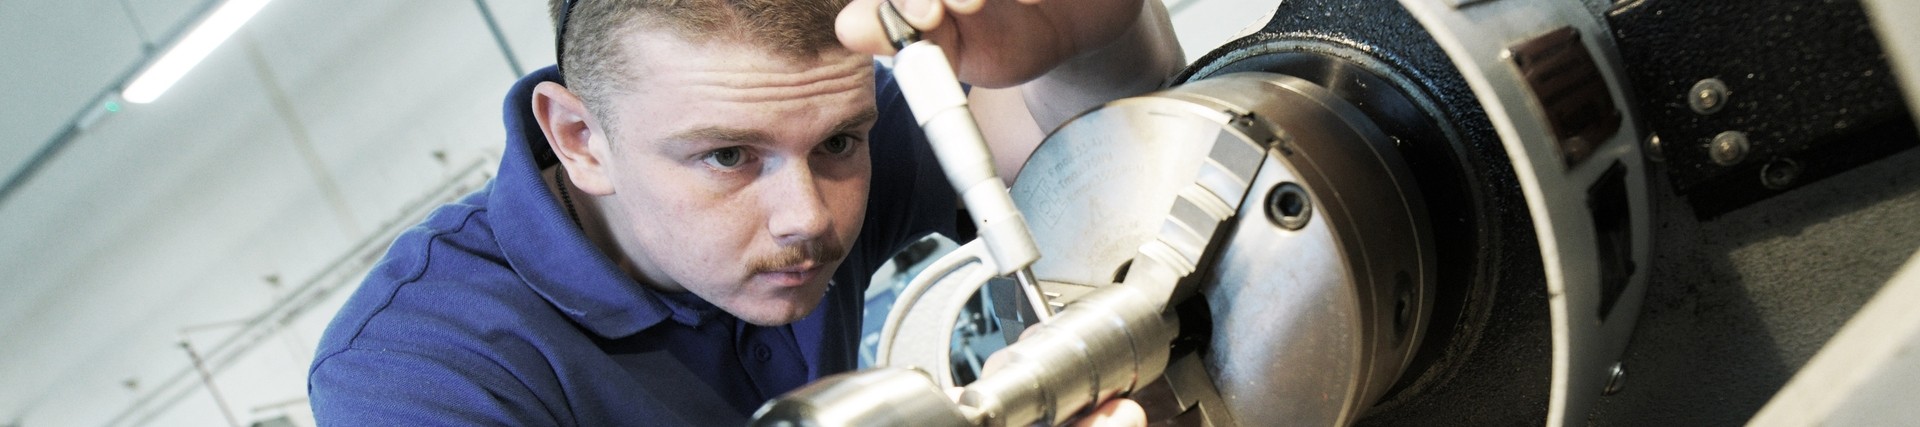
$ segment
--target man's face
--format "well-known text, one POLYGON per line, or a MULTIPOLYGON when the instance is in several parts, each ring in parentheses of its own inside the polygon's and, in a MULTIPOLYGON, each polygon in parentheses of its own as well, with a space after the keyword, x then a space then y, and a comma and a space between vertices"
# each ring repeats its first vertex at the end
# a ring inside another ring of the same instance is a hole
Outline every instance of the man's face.
POLYGON ((875 118, 870 58, 836 48, 813 60, 792 60, 743 42, 719 41, 693 43, 662 32, 642 30, 622 41, 634 58, 634 79, 611 101, 616 121, 605 166, 614 191, 601 199, 610 229, 632 271, 638 271, 649 284, 671 291, 686 290, 752 324, 775 325, 796 321, 815 308, 862 226, 871 170, 866 138, 875 118))

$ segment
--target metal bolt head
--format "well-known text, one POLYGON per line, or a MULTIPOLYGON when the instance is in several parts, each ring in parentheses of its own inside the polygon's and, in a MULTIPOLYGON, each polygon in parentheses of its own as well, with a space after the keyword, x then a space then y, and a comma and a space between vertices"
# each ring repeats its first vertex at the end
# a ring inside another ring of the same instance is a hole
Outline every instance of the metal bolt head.
POLYGON ((1767 188, 1777 190, 1785 189, 1790 186, 1796 181, 1802 170, 1801 166, 1792 159, 1780 158, 1772 161, 1763 166, 1760 172, 1760 178, 1763 185, 1767 188))
POLYGON ((1312 210, 1311 199, 1306 191, 1295 183, 1288 182, 1274 186, 1268 195, 1266 211, 1271 221, 1276 225, 1288 230, 1298 230, 1306 226, 1311 217, 1312 210))
POLYGON ((1613 395, 1624 389, 1624 379, 1626 372, 1623 366, 1619 361, 1611 366, 1608 379, 1603 390, 1603 395, 1613 395))
POLYGON ((1692 110, 1699 114, 1712 114, 1721 110, 1727 102, 1729 91, 1725 83, 1715 78, 1708 78, 1696 82, 1689 91, 1687 99, 1692 110))
POLYGON ((1750 146, 1748 139, 1744 132, 1736 131, 1725 131, 1715 136, 1709 146, 1710 157, 1717 165, 1730 166, 1741 163, 1749 152, 1750 146))

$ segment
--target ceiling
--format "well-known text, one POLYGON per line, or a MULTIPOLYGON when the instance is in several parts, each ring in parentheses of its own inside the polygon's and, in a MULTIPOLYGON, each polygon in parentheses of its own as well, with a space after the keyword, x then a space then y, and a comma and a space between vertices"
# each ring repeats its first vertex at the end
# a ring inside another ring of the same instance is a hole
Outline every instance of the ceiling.
MULTIPOLYGON (((183 367, 188 359, 175 345, 186 328, 246 318, 271 304, 278 291, 264 278, 274 275, 289 283, 308 278, 453 172, 451 167, 498 155, 503 132, 498 125, 500 96, 515 77, 473 1, 279 0, 271 3, 244 28, 153 104, 124 106, 91 124, 0 205, 0 343, 0 424, 101 424, 140 394, 123 381, 156 380, 183 367)), ((146 59, 146 43, 176 31, 208 5, 201 0, 0 0, 0 78, 13 84, 0 85, 0 170, 11 176, 71 121, 146 59)), ((543 0, 486 0, 523 64, 546 64, 551 53, 543 0)))
MULTIPOLYGON (((122 418, 128 408, 192 365, 178 345, 184 338, 200 345, 232 330, 232 322, 256 315, 290 291, 290 284, 311 280, 389 223, 409 220, 407 207, 476 162, 491 162, 501 150, 500 98, 517 75, 505 51, 530 68, 553 62, 544 0, 275 0, 156 102, 107 112, 104 104, 156 45, 171 39, 216 3, 208 0, 0 0, 0 59, 0 144, 0 178, 23 171, 51 141, 64 143, 0 202, 0 387, 0 425, 198 424, 195 418, 122 418), (490 8, 506 43, 497 43, 479 6, 490 8), (58 137, 81 117, 89 119, 68 138, 58 137)), ((1190 58, 1199 56, 1253 19, 1239 12, 1278 0, 1229 1, 1169 1, 1190 58)), ((222 385, 250 381, 302 397, 305 365, 330 309, 281 331, 283 357, 247 380, 221 376, 222 385)))

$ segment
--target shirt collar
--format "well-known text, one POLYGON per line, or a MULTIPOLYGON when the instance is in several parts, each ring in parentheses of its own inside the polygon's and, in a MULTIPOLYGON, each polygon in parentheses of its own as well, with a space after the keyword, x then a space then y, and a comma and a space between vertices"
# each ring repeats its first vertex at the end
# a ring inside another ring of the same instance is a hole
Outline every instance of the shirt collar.
POLYGON ((693 295, 664 295, 642 285, 620 269, 616 263, 592 244, 553 198, 539 172, 556 161, 532 112, 531 101, 533 90, 540 82, 559 81, 556 68, 549 66, 520 79, 509 92, 503 108, 508 142, 488 202, 495 234, 508 263, 532 289, 570 318, 603 338, 625 337, 651 327, 668 318, 693 327, 723 311, 693 295))

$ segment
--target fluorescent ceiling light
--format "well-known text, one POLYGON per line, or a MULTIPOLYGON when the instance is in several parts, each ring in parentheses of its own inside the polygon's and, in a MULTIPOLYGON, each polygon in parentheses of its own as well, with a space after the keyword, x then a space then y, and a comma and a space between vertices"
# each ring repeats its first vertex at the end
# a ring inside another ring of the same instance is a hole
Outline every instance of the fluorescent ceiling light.
POLYGON ((145 69, 122 91, 122 96, 127 102, 144 104, 155 100, 243 25, 271 0, 227 0, 145 69))

